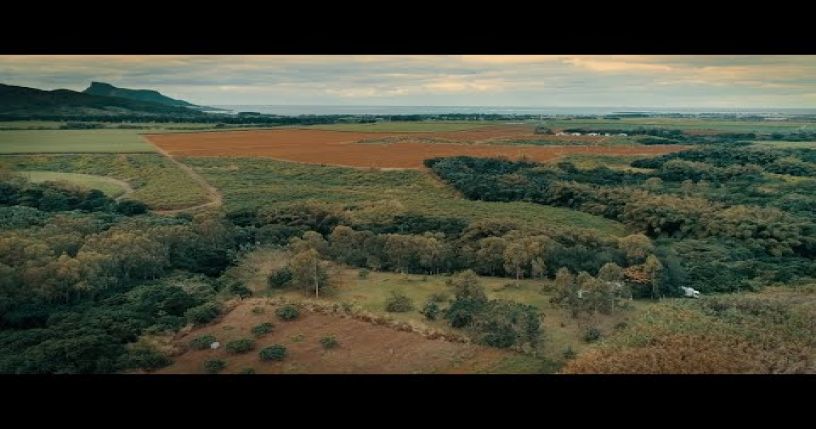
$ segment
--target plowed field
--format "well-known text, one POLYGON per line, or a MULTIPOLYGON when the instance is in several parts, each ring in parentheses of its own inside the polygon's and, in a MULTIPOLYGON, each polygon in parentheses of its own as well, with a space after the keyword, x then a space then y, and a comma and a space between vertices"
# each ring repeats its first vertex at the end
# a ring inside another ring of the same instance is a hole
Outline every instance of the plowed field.
POLYGON ((265 157, 295 162, 357 167, 398 168, 422 168, 423 160, 436 157, 463 155, 486 157, 504 156, 510 158, 518 158, 524 156, 537 161, 548 161, 565 155, 580 153, 606 155, 656 155, 685 149, 679 145, 667 146, 611 146, 607 147, 575 146, 517 146, 488 144, 491 140, 533 136, 531 128, 526 126, 497 126, 454 132, 401 133, 349 132, 306 129, 158 134, 147 135, 148 139, 172 156, 204 156, 265 157), (377 140, 395 136, 401 137, 397 142, 389 144, 369 143, 377 140), (427 143, 428 139, 450 141, 443 143, 427 143), (368 142, 364 144, 356 144, 362 141, 368 142))

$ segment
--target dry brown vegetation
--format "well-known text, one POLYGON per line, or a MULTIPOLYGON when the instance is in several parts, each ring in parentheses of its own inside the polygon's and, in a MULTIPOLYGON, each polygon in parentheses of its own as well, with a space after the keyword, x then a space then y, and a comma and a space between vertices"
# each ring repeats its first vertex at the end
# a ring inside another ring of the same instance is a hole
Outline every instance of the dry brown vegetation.
POLYGON ((463 131, 415 133, 388 133, 333 131, 305 129, 158 134, 148 135, 147 138, 165 152, 173 156, 257 156, 304 163, 359 167, 394 168, 423 168, 423 160, 438 157, 464 155, 483 157, 527 158, 538 161, 547 161, 571 154, 626 155, 657 155, 685 149, 679 145, 669 146, 520 146, 493 144, 465 144, 470 143, 483 143, 498 139, 533 137, 531 128, 523 126, 495 126, 463 131), (379 141, 386 143, 357 143, 379 141), (452 143, 434 143, 448 140, 452 143))

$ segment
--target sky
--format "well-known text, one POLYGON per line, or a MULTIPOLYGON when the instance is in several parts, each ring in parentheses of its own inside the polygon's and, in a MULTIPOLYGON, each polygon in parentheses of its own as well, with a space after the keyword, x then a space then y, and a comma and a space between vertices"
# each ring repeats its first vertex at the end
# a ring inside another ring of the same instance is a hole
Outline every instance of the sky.
POLYGON ((470 56, 466 55, 372 56, 132 56, 0 56, 0 83, 46 89, 64 88, 83 91, 92 81, 107 82, 119 87, 156 89, 166 95, 203 105, 350 105, 429 106, 631 107, 752 108, 816 108, 816 56, 470 56))

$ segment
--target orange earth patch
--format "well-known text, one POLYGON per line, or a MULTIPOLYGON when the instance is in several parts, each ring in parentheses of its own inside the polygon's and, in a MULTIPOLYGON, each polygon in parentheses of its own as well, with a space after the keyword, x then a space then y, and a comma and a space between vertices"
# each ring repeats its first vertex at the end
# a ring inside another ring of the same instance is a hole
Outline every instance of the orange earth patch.
POLYGON ((341 374, 444 373, 469 373, 486 371, 515 353, 509 351, 470 344, 456 343, 438 339, 429 339, 415 333, 399 331, 391 328, 340 316, 302 311, 298 319, 291 321, 281 321, 275 317, 275 306, 258 299, 245 300, 215 324, 199 328, 177 338, 174 343, 180 348, 186 348, 189 341, 201 335, 212 335, 222 344, 218 349, 188 350, 173 358, 173 364, 155 372, 167 374, 204 374, 204 362, 210 359, 223 359, 227 365, 223 373, 238 373, 250 367, 258 374, 295 373, 341 374), (250 328, 264 322, 274 323, 273 331, 255 340, 255 349, 245 354, 229 354, 224 345, 229 341, 242 338, 253 338, 250 328), (279 343, 288 349, 284 361, 262 361, 259 356, 260 349, 279 343), (337 348, 326 350, 320 345, 320 339, 326 336, 334 336, 339 344, 337 348), (253 313, 252 308, 263 308, 262 314, 253 313))
POLYGON ((395 168, 422 168, 424 159, 462 155, 484 157, 528 158, 537 161, 547 161, 571 154, 626 155, 657 155, 681 150, 686 148, 678 145, 628 146, 538 146, 494 145, 485 143, 493 140, 528 137, 535 137, 530 126, 495 126, 470 130, 449 132, 407 133, 359 132, 296 129, 158 134, 146 135, 149 140, 172 156, 265 157, 302 163, 356 167, 395 168), (374 141, 390 137, 400 137, 396 143, 355 143, 363 141, 374 141), (451 143, 427 143, 428 139, 442 139, 451 143))

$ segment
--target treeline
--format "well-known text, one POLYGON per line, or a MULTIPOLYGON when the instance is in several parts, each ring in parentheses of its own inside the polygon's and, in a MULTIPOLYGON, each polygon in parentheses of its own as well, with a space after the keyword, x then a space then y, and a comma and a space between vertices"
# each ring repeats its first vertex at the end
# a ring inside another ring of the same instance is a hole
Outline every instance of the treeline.
POLYGON ((73 113, 69 116, 62 114, 40 114, 32 113, 24 116, 7 114, 0 114, 0 121, 40 120, 45 121, 59 121, 70 120, 74 128, 65 129, 83 129, 81 123, 90 122, 100 122, 104 123, 119 122, 145 123, 149 122, 164 123, 193 123, 239 125, 303 125, 349 123, 372 123, 385 119, 392 121, 471 121, 527 120, 538 119, 538 115, 474 114, 452 114, 350 115, 308 115, 290 116, 272 115, 268 114, 238 115, 215 113, 203 113, 195 112, 195 114, 156 114, 152 115, 136 114, 93 114, 73 113))

